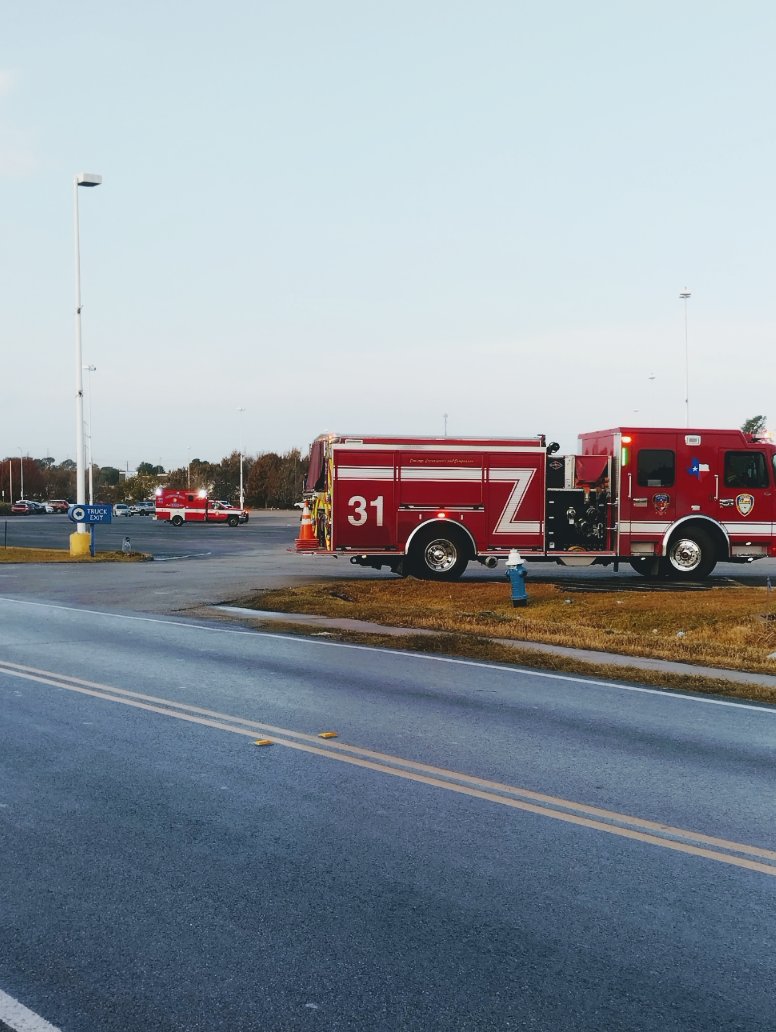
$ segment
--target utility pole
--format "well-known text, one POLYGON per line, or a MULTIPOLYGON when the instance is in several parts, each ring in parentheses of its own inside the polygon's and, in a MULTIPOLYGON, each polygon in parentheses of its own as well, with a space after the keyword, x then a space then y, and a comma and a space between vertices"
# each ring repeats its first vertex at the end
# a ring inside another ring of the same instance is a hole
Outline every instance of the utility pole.
POLYGON ((684 291, 680 293, 679 298, 684 301, 684 319, 685 341, 685 378, 686 388, 685 392, 686 422, 688 428, 690 424, 689 395, 689 360, 688 337, 688 308, 687 303, 692 295, 685 286, 684 291))

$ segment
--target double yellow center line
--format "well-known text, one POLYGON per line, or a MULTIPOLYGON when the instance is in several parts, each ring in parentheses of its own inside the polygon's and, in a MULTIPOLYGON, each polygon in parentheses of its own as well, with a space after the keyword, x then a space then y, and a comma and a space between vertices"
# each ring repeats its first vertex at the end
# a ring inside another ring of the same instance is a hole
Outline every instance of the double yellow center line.
POLYGON ((315 734, 308 734, 169 700, 1 660, 0 673, 136 708, 196 724, 253 738, 257 735, 270 736, 273 744, 421 784, 605 833, 743 868, 776 877, 776 851, 707 835, 498 782, 481 778, 356 746, 334 739, 323 741, 315 734))

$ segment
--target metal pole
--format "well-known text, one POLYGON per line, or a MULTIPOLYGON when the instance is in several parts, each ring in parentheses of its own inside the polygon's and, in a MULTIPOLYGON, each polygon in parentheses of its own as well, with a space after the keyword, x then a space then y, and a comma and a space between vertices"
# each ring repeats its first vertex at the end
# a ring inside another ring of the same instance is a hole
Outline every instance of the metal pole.
POLYGON ((686 426, 690 427, 689 392, 689 360, 688 337, 688 318, 687 303, 691 295, 686 286, 684 291, 680 293, 679 298, 684 300, 684 318, 685 340, 685 367, 686 395, 685 399, 686 413, 686 426))
POLYGON ((25 497, 24 492, 24 486, 23 463, 23 452, 21 446, 18 446, 20 454, 20 467, 21 493, 20 497, 23 498, 25 497))
MULTIPOLYGON (((81 323, 80 243, 78 186, 98 186, 102 181, 100 176, 87 173, 80 173, 74 177, 74 229, 75 251, 75 302, 76 396, 76 502, 81 505, 86 503, 84 446, 83 375, 81 323)), ((82 523, 77 523, 77 533, 86 533, 86 526, 82 523)))
MULTIPOLYGON (((81 304, 80 259, 79 209, 78 190, 78 176, 74 180, 74 228, 75 250, 75 336, 76 360, 76 504, 83 505, 86 500, 84 476, 83 390, 82 340, 81 329, 81 304)), ((78 533, 86 533, 86 528, 83 523, 77 523, 78 533)))
POLYGON ((246 410, 243 408, 237 408, 240 415, 240 467, 239 471, 240 475, 240 484, 239 488, 240 498, 240 509, 244 508, 243 472, 244 438, 244 428, 243 415, 246 410))
POLYGON ((93 504, 93 470, 92 447, 92 374, 96 370, 96 366, 90 364, 85 367, 89 374, 88 382, 89 386, 88 397, 88 410, 89 414, 88 423, 88 433, 87 437, 88 447, 88 474, 89 496, 89 505, 93 504))

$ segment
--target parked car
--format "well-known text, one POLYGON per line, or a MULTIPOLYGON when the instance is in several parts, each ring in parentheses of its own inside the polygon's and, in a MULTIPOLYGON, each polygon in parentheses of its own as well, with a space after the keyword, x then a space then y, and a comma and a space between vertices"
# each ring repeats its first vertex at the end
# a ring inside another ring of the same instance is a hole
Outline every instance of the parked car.
POLYGON ((47 507, 47 512, 66 514, 70 503, 65 499, 51 499, 46 503, 47 507))
POLYGON ((127 517, 131 516, 130 508, 127 504, 123 503, 118 503, 113 506, 113 517, 123 516, 127 517))
POLYGON ((149 501, 144 501, 138 502, 129 507, 131 515, 137 515, 144 516, 148 515, 153 516, 155 512, 155 505, 153 501, 149 501))
POLYGON ((12 513, 30 515, 45 513, 45 506, 38 502, 27 499, 20 499, 11 506, 12 513))

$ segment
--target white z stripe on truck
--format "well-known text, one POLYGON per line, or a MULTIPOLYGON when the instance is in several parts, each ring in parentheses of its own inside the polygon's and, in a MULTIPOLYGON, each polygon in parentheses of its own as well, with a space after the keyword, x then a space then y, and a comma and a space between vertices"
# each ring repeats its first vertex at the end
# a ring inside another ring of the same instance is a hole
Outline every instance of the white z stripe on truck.
MULTIPOLYGON (((531 481, 536 473, 534 468, 528 469, 490 469, 489 474, 490 481, 513 481, 513 487, 494 529, 494 534, 512 534, 526 531, 526 526, 524 522, 516 520, 517 513, 524 499, 531 481)), ((536 532, 540 530, 538 522, 535 526, 536 532)))

